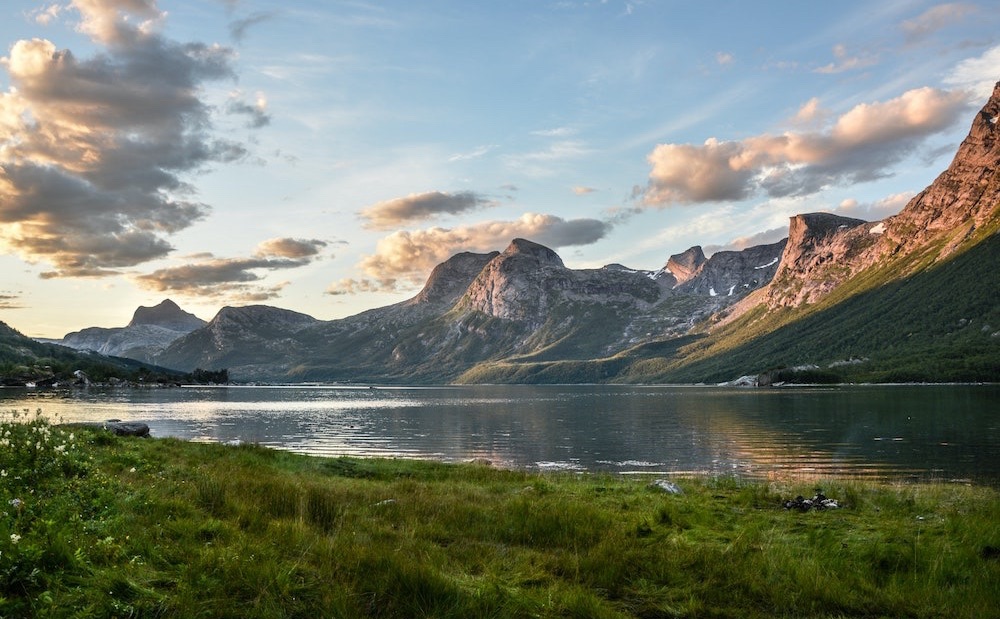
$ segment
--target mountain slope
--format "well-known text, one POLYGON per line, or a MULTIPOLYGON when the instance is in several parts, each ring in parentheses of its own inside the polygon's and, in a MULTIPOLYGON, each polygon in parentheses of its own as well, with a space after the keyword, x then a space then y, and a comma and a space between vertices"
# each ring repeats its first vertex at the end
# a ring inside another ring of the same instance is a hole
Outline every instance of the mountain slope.
POLYGON ((640 271, 617 265, 581 270, 568 269, 555 251, 524 239, 514 239, 502 253, 458 254, 435 269, 423 290, 410 300, 338 320, 322 321, 295 312, 262 306, 223 309, 209 324, 173 341, 158 360, 181 370, 228 368, 234 380, 409 382, 715 382, 753 373, 785 379, 788 367, 810 366, 805 376, 820 380, 999 380, 1000 338, 998 224, 1000 197, 999 83, 946 170, 898 214, 875 224, 824 213, 809 213, 791 217, 787 241, 707 257, 699 246, 671 256, 661 271, 640 271))
POLYGON ((183 310, 172 301, 168 299, 153 307, 139 307, 126 327, 112 328, 91 327, 75 332, 69 333, 55 343, 79 350, 91 350, 101 354, 129 358, 151 363, 156 363, 161 352, 173 341, 186 334, 207 324, 205 321, 183 310))
POLYGON ((207 325, 175 340, 159 356, 162 365, 190 372, 197 368, 214 370, 242 366, 249 368, 264 366, 268 375, 278 375, 287 370, 288 365, 301 354, 302 347, 295 333, 319 322, 315 318, 298 312, 259 305, 243 307, 223 307, 207 325))
POLYGON ((154 380, 161 379, 178 380, 178 375, 160 368, 129 359, 108 357, 89 352, 79 352, 60 345, 38 342, 25 336, 4 323, 0 321, 0 386, 10 386, 68 384, 90 380, 103 381, 112 378, 131 380, 154 380), (86 377, 76 374, 77 370, 83 373, 86 377))
MULTIPOLYGON (((717 333, 703 353, 687 350, 678 379, 705 372, 702 357, 718 356, 712 365, 731 373, 740 367, 751 371, 820 360, 833 361, 854 346, 857 355, 896 364, 895 373, 901 376, 907 366, 926 380, 942 380, 947 373, 962 372, 968 380, 1000 380, 990 359, 1000 359, 1000 338, 992 336, 994 324, 1000 328, 997 238, 1000 220, 1000 89, 998 82, 990 99, 974 118, 969 131, 948 168, 908 203, 900 213, 876 224, 842 222, 815 241, 815 235, 796 233, 797 227, 817 228, 793 217, 788 245, 774 280, 763 291, 745 300, 729 317, 730 321, 748 311, 759 301, 770 311, 759 310, 717 333), (976 320, 988 340, 960 337, 955 330, 960 321, 964 332, 976 320), (769 334, 751 345, 740 343, 748 358, 732 354, 737 342, 748 342, 752 333, 769 334), (925 368, 910 359, 916 355, 927 359, 925 368), (950 370, 933 359, 952 359, 950 370), (960 355, 958 341, 971 347, 960 355), (785 336, 797 332, 797 345, 785 336), (981 365, 969 360, 987 356, 981 365), (980 368, 978 373, 968 371, 970 364, 980 368)), ((893 367, 881 367, 873 361, 864 378, 884 381, 893 376, 893 367)), ((848 376, 847 365, 838 370, 848 376)))
MULTIPOLYGON (((636 347, 619 355, 584 364, 556 363, 527 367, 506 362, 475 368, 461 379, 472 382, 572 380, 575 375, 631 382, 716 382, 751 373, 786 376, 775 369, 813 366, 804 376, 825 380, 916 381, 1000 381, 1000 179, 1000 82, 990 99, 978 114, 950 166, 898 214, 875 224, 818 213, 795 216, 790 220, 789 238, 772 282, 693 330, 689 338, 636 347)), ((683 263, 697 269, 696 256, 683 263)))
POLYGON ((693 325, 765 284, 774 274, 783 243, 737 252, 723 252, 700 262, 682 287, 670 272, 637 271, 618 265, 586 270, 568 269, 553 250, 525 239, 514 239, 505 251, 486 254, 458 254, 436 268, 422 291, 410 300, 331 322, 308 320, 285 329, 269 317, 242 321, 237 327, 223 328, 219 325, 246 308, 227 308, 205 327, 177 340, 159 357, 161 363, 183 370, 227 368, 236 380, 427 382, 449 382, 479 363, 513 359, 523 362, 556 359, 586 360, 615 354, 636 344, 687 332, 693 325), (727 286, 721 295, 713 287, 727 286))

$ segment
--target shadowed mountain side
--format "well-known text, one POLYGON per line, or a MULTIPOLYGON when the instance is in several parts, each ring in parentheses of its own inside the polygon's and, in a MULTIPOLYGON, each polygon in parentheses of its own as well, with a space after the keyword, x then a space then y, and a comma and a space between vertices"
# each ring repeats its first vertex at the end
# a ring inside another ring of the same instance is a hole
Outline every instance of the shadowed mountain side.
POLYGON ((1000 82, 947 168, 897 215, 871 223, 827 213, 808 213, 791 217, 787 241, 706 257, 698 245, 670 257, 665 268, 655 272, 610 265, 599 269, 569 270, 555 251, 526 239, 514 239, 502 253, 458 254, 436 268, 422 291, 410 300, 340 320, 320 321, 295 312, 266 307, 224 308, 211 323, 173 342, 157 361, 180 370, 228 368, 233 380, 417 383, 543 381, 717 382, 786 366, 839 364, 831 368, 814 368, 812 377, 878 380, 997 380, 1000 334, 997 239, 1000 187, 1000 82))
MULTIPOLYGON (((680 350, 680 359, 660 376, 671 381, 726 381, 742 373, 761 372, 781 367, 817 364, 845 380, 891 382, 1000 381, 1000 304, 995 293, 1000 289, 1000 241, 996 223, 982 241, 946 262, 936 263, 910 276, 898 276, 898 270, 913 268, 913 261, 909 260, 879 268, 842 286, 821 303, 807 311, 787 311, 768 314, 749 313, 703 342, 680 350), (884 282, 876 286, 868 279, 884 282)), ((925 255, 930 260, 939 247, 929 248, 925 255)))
POLYGON ((161 352, 173 342, 182 336, 206 325, 205 321, 190 313, 183 310, 172 301, 168 299, 155 306, 137 308, 128 326, 113 328, 90 327, 76 332, 66 334, 62 339, 51 342, 79 350, 90 350, 104 355, 125 357, 151 363, 156 363, 161 352))
POLYGON ((101 382, 112 379, 150 381, 161 380, 170 381, 179 379, 179 373, 131 359, 107 356, 92 352, 76 350, 56 344, 39 342, 27 337, 0 321, 0 386, 7 387, 71 385, 87 385, 90 381, 101 382))
MULTIPOLYGON (((477 366, 461 377, 461 382, 584 382, 597 381, 647 383, 723 382, 747 373, 761 373, 782 368, 815 364, 810 375, 857 382, 1000 382, 1000 308, 994 291, 1000 290, 1000 240, 996 223, 981 241, 945 262, 932 265, 913 275, 897 277, 898 271, 914 266, 909 259, 867 273, 869 278, 884 280, 878 287, 863 281, 852 282, 861 292, 852 291, 850 283, 807 311, 786 310, 768 313, 762 305, 711 335, 696 335, 639 346, 609 358, 581 363, 558 362, 526 364, 502 363, 477 366)), ((929 248, 925 255, 935 255, 939 247, 929 248)))
POLYGON ((161 362, 183 369, 226 367, 235 380, 394 382, 450 382, 478 363, 505 360, 593 359, 609 356, 641 343, 686 333, 696 324, 767 283, 775 270, 782 243, 736 252, 722 252, 703 262, 681 290, 673 277, 611 265, 600 269, 570 270, 553 250, 525 239, 514 239, 504 252, 458 254, 436 268, 419 294, 407 301, 334 321, 298 320, 288 323, 280 318, 288 312, 271 308, 225 308, 210 324, 176 341, 161 357, 161 362), (717 295, 709 279, 727 284, 726 293, 717 295))

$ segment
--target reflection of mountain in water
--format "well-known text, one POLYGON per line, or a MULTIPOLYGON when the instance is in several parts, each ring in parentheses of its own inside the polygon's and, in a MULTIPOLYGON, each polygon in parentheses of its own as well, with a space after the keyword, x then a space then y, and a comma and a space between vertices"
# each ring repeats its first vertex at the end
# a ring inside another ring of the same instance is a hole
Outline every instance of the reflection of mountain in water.
POLYGON ((992 412, 1000 395, 999 386, 926 386, 759 389, 748 390, 699 387, 555 386, 484 386, 474 387, 410 389, 310 388, 195 388, 117 392, 106 397, 69 392, 60 400, 54 393, 0 392, 0 405, 12 409, 44 407, 46 414, 70 421, 121 418, 141 420, 150 425, 153 435, 222 442, 240 440, 320 455, 390 456, 459 461, 483 458, 504 466, 635 472, 696 473, 761 477, 818 476, 939 479, 970 478, 1000 483, 1000 422, 992 412))

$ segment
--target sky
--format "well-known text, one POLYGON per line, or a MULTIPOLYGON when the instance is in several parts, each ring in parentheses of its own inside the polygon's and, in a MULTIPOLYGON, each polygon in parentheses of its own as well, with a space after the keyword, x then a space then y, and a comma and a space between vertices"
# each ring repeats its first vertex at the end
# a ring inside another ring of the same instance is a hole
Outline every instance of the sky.
POLYGON ((781 240, 795 214, 822 211, 874 221, 895 213, 945 169, 1000 76, 1000 7, 995 0, 945 3, 917 0, 812 2, 632 0, 557 1, 173 0, 3 1, 0 19, 0 320, 30 336, 56 338, 88 326, 125 326, 138 306, 152 306, 168 298, 207 321, 223 306, 266 304, 333 320, 407 299, 419 291, 433 267, 459 252, 501 251, 516 237, 554 248, 570 268, 596 268, 615 263, 638 269, 659 270, 671 255, 701 244, 707 254, 781 240))

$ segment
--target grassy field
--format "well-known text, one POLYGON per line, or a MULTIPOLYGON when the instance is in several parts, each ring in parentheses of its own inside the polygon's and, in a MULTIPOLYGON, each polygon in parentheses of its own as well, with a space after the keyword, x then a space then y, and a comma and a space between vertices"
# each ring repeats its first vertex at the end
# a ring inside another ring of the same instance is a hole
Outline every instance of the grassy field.
POLYGON ((785 510, 783 500, 816 493, 815 484, 783 482, 752 483, 731 479, 674 479, 684 494, 670 494, 650 485, 650 479, 604 475, 546 474, 427 462, 306 457, 259 447, 187 443, 168 439, 137 439, 55 425, 33 412, 6 413, 0 427, 0 617, 684 617, 986 617, 1000 609, 1000 498, 996 489, 956 485, 882 485, 852 481, 824 482, 822 492, 840 503, 838 510, 785 510))

